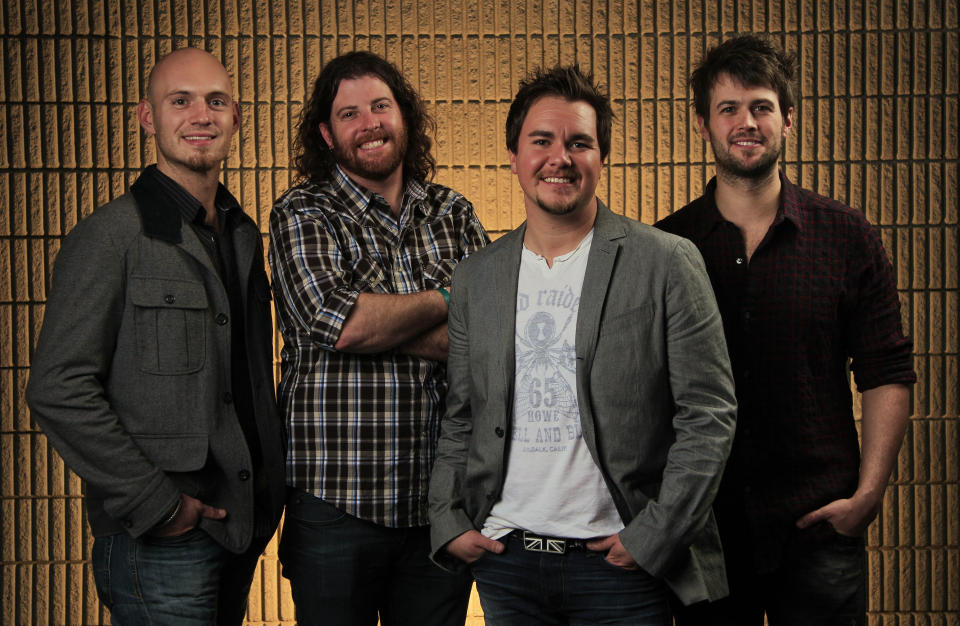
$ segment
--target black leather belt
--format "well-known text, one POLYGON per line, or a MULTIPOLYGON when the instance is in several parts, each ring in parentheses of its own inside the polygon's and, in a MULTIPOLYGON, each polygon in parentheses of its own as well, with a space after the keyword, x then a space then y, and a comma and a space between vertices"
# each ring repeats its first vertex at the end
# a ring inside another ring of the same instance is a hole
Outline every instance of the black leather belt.
POLYGON ((575 539, 538 535, 528 531, 516 531, 511 535, 521 540, 523 548, 528 551, 562 555, 570 551, 579 550, 584 551, 588 549, 586 545, 588 539, 575 539))

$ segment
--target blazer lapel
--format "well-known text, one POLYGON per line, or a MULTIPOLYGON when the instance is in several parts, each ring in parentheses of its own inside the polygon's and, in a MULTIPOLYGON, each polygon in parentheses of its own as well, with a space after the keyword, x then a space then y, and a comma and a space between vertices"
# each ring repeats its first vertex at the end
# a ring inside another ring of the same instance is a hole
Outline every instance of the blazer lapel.
POLYGON ((598 199, 598 209, 594 227, 594 234, 582 287, 576 334, 576 349, 578 361, 577 378, 588 375, 595 353, 597 340, 607 292, 620 246, 616 240, 624 236, 623 229, 612 219, 612 214, 598 199))
POLYGON ((493 268, 489 277, 491 285, 489 292, 497 294, 494 314, 496 314, 500 331, 496 340, 499 347, 499 368, 502 373, 506 415, 512 416, 515 375, 515 346, 516 300, 519 276, 519 268, 525 224, 504 236, 504 245, 500 247, 492 261, 493 268))
POLYGON ((616 240, 624 236, 624 231, 615 221, 611 212, 598 200, 598 209, 594 227, 594 233, 582 286, 576 333, 576 374, 581 423, 584 439, 595 459, 599 462, 596 443, 596 435, 591 407, 590 388, 589 380, 606 299, 620 247, 616 240))

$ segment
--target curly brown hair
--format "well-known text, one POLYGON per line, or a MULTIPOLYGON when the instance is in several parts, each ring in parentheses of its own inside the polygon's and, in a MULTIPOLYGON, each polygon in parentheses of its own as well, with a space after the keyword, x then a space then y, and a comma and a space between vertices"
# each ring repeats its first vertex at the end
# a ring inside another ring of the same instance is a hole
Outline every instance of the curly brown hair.
POLYGON ((411 85, 394 65, 375 54, 365 51, 355 51, 337 57, 326 64, 315 81, 311 97, 303 109, 298 125, 294 149, 296 155, 294 159, 298 173, 304 178, 329 176, 336 164, 334 153, 324 140, 320 131, 320 123, 329 124, 331 109, 341 81, 368 76, 379 78, 389 87, 401 112, 408 136, 408 146, 403 158, 403 177, 423 181, 432 179, 437 168, 431 152, 432 142, 428 134, 435 132, 435 122, 427 112, 423 101, 411 85))

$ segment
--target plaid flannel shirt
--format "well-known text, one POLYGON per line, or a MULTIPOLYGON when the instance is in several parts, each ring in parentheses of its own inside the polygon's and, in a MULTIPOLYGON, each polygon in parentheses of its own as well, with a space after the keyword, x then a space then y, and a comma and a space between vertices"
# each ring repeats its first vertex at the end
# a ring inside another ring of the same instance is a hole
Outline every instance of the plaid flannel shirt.
POLYGON ((288 427, 287 484, 304 490, 357 517, 390 527, 407 527, 427 525, 427 490, 446 393, 445 366, 441 363, 395 352, 354 354, 334 350, 348 314, 360 293, 406 294, 448 286, 456 263, 490 241, 466 198, 442 185, 407 181, 398 221, 383 198, 357 185, 338 168, 328 180, 310 179, 288 190, 275 203, 270 219, 270 258, 279 327, 284 340, 278 399, 288 427))

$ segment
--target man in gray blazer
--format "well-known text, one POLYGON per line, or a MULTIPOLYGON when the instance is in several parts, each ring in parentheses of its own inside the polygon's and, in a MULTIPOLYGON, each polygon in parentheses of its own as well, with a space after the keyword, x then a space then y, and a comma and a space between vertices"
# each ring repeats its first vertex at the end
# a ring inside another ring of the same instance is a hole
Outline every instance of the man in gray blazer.
POLYGON ((137 113, 142 128, 156 140, 157 164, 146 169, 126 193, 83 220, 65 239, 54 270, 42 331, 33 358, 27 397, 33 416, 67 464, 85 481, 85 503, 94 539, 92 560, 98 594, 116 624, 240 624, 257 560, 279 521, 284 495, 282 422, 278 419, 272 381, 272 322, 260 231, 218 179, 240 119, 229 76, 216 57, 188 47, 165 56, 153 69, 137 113))
POLYGON ((507 118, 507 141, 512 169, 523 189, 527 222, 457 266, 450 304, 447 408, 430 486, 430 517, 435 561, 451 568, 467 562, 476 580, 487 624, 568 623, 670 624, 670 590, 684 603, 723 596, 727 590, 721 548, 710 508, 733 437, 736 406, 720 317, 700 255, 690 243, 613 213, 594 196, 603 164, 609 152, 612 112, 607 98, 575 67, 539 72, 522 83, 507 118))

